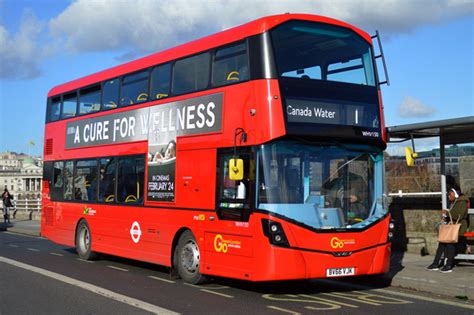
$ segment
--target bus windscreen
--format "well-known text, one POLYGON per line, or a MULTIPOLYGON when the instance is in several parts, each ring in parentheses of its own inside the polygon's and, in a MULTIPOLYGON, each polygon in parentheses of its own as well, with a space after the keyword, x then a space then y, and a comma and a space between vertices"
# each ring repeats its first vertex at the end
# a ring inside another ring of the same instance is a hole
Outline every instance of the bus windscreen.
POLYGON ((279 76, 295 78, 342 82, 362 85, 375 86, 375 77, 371 47, 369 43, 353 31, 342 27, 305 21, 290 21, 272 30, 271 34, 279 76))

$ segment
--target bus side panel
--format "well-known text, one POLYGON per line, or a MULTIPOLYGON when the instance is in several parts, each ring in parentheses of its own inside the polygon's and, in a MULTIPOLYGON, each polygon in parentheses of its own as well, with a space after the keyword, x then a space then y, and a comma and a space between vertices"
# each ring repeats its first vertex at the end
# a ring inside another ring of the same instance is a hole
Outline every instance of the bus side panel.
POLYGON ((260 214, 253 214, 250 218, 249 222, 242 222, 218 220, 208 223, 205 235, 205 255, 206 259, 203 263, 201 270, 204 273, 220 276, 229 277, 253 281, 266 280, 276 280, 298 278, 305 278, 305 263, 300 252, 295 250, 290 250, 272 246, 269 243, 267 238, 263 234, 260 214))
POLYGON ((81 205, 79 204, 58 202, 52 202, 50 204, 43 206, 43 214, 41 230, 41 235, 59 244, 74 247, 75 245, 75 231, 78 220, 81 214, 81 205), (51 216, 51 218, 47 218, 47 216, 51 216))
POLYGON ((177 154, 176 170, 175 187, 176 205, 180 208, 191 208, 211 210, 215 209, 216 166, 216 149, 208 149, 206 150, 197 150, 179 151, 177 154))

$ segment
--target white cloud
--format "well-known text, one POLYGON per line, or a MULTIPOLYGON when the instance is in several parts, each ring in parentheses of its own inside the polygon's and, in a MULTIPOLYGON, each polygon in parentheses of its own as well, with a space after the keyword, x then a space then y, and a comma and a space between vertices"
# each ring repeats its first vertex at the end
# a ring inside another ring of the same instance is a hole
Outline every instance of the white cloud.
POLYGON ((428 117, 433 115, 436 111, 436 109, 423 103, 420 101, 409 96, 406 96, 400 105, 399 110, 399 115, 404 118, 421 117, 428 117))
POLYGON ((219 0, 209 1, 187 0, 135 0, 78 0, 70 5, 65 11, 50 21, 50 32, 57 38, 63 39, 66 49, 79 52, 127 49, 136 52, 152 52, 207 35, 263 16, 288 12, 296 13, 301 12, 328 16, 340 19, 360 27, 369 32, 377 29, 389 34, 411 31, 418 26, 442 21, 465 15, 473 14, 474 8, 472 1, 455 0, 425 1, 389 0, 338 1, 332 0, 311 1, 307 0, 280 1, 268 0, 243 0, 237 1, 219 0))
POLYGON ((0 23, 0 79, 27 79, 39 76, 41 63, 47 56, 64 51, 81 53, 86 52, 112 51, 117 53, 116 59, 122 61, 167 48, 220 31, 224 29, 250 21, 263 16, 288 12, 316 14, 336 18, 353 24, 371 33, 377 28, 381 31, 385 39, 391 35, 410 31, 420 26, 441 22, 463 16, 474 14, 474 3, 470 0, 441 0, 437 1, 425 0, 416 1, 404 0, 362 0, 358 1, 344 0, 207 0, 78 0, 71 3, 62 13, 48 21, 48 28, 29 11, 24 13, 19 31, 14 35, 0 23))
POLYGON ((38 41, 40 35, 45 28, 45 24, 40 21, 29 11, 24 11, 18 32, 14 35, 10 34, 4 26, 0 25, 0 79, 30 79, 40 76, 40 70, 39 66, 44 59, 49 54, 49 49, 40 47, 38 41))

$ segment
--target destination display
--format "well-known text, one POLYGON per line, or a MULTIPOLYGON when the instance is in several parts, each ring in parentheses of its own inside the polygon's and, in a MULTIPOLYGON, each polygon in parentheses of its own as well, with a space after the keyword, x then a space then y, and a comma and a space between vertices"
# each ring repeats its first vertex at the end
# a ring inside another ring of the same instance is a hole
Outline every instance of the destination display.
POLYGON ((223 93, 210 95, 138 109, 92 118, 68 122, 66 132, 66 148, 69 149, 108 144, 113 144, 148 140, 148 181, 147 200, 154 201, 174 201, 176 162, 176 142, 178 136, 200 134, 221 131, 222 125, 222 109, 223 93))
POLYGON ((286 98, 286 116, 289 123, 324 124, 340 125, 364 127, 372 129, 379 129, 380 125, 377 106, 374 104, 370 104, 343 102, 335 102, 324 100, 313 100, 294 98, 286 98))

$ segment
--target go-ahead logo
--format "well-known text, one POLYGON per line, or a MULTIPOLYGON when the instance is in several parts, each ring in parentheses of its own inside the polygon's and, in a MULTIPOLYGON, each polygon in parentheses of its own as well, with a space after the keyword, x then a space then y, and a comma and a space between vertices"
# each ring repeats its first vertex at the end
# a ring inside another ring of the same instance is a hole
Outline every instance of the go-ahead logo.
POLYGON ((214 248, 216 252, 228 253, 227 252, 229 248, 229 247, 239 249, 241 248, 241 242, 236 240, 225 240, 221 234, 217 234, 214 239, 214 248))
POLYGON ((135 223, 134 221, 130 230, 130 234, 133 242, 136 243, 138 243, 140 239, 142 233, 140 227, 139 223, 136 220, 135 223))
POLYGON ((337 237, 333 237, 330 241, 330 246, 335 249, 339 248, 341 249, 347 244, 355 244, 355 240, 353 239, 340 239, 337 237))

